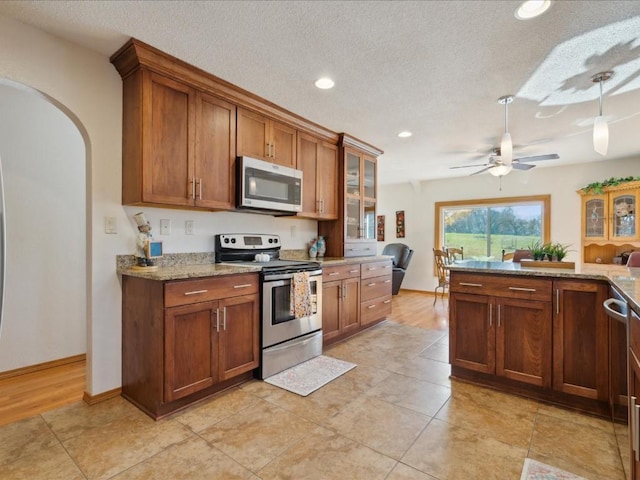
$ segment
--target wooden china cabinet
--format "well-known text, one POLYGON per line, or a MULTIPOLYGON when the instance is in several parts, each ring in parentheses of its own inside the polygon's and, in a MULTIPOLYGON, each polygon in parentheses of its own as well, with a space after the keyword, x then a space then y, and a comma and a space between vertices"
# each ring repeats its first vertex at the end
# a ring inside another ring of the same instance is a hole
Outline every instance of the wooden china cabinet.
POLYGON ((346 257, 368 256, 376 254, 377 159, 383 152, 379 149, 347 135, 342 133, 340 140, 340 184, 339 207, 342 216, 336 221, 319 223, 318 228, 319 235, 325 236, 327 240, 327 256, 346 257))
POLYGON ((637 213, 638 202, 640 195, 640 181, 622 183, 618 186, 604 187, 602 193, 595 194, 587 193, 583 190, 577 191, 582 197, 582 217, 581 221, 582 231, 582 246, 583 262, 588 263, 598 263, 611 264, 616 256, 623 252, 640 249, 640 225, 637 213))

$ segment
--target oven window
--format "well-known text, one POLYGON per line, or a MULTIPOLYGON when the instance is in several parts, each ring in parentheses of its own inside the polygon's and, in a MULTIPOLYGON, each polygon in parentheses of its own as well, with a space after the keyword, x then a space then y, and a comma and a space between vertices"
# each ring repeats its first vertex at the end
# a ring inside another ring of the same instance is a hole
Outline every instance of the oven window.
MULTIPOLYGON (((272 313, 271 324, 275 325, 295 320, 294 316, 290 314, 291 309, 290 282, 288 282, 283 285, 272 288, 272 313)), ((312 280, 310 283, 310 297, 312 310, 313 314, 317 313, 317 282, 312 280)))

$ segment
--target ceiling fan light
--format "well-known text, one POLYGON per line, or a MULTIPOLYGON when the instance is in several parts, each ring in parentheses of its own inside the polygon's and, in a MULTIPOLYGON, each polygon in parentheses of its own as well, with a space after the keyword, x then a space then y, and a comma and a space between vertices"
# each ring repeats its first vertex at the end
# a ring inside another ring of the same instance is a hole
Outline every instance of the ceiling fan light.
POLYGON ((502 137, 500 149, 500 156, 503 163, 508 164, 512 163, 513 155, 513 147, 512 143, 511 136, 508 132, 505 132, 502 137))
POLYGON ((489 170, 489 173, 494 176, 498 177, 503 176, 507 174, 512 170, 512 166, 510 165, 497 165, 489 170))
POLYGON ((593 142, 595 151, 603 156, 607 154, 608 148, 609 136, 608 125, 604 117, 600 115, 601 116, 596 117, 594 123, 593 138, 593 142))

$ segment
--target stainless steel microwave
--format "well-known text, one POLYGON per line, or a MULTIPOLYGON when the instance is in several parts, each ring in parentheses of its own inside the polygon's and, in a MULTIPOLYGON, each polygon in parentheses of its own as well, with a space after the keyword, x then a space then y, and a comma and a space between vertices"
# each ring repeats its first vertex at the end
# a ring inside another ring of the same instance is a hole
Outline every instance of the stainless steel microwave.
POLYGON ((253 209, 277 212, 289 212, 293 213, 302 211, 302 171, 244 156, 238 158, 238 176, 237 191, 238 195, 237 208, 242 209, 253 209))

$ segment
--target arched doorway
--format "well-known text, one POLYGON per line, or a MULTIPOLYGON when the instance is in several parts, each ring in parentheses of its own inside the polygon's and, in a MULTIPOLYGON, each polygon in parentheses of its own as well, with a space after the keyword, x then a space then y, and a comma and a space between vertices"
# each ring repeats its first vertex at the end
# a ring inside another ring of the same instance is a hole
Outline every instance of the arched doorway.
POLYGON ((48 362, 85 353, 87 349, 87 174, 87 150, 80 125, 52 101, 35 90, 0 78, 0 154, 3 164, 7 229, 6 286, 4 317, 0 339, 0 372, 48 362))

